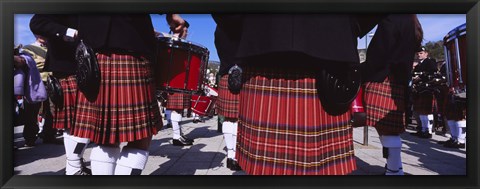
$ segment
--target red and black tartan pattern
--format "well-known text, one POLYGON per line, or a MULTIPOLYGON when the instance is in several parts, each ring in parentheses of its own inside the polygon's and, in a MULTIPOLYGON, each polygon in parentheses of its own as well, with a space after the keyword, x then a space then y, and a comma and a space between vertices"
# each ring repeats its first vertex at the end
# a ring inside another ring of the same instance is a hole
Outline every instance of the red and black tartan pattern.
POLYGON ((240 165, 245 172, 252 175, 345 175, 356 169, 351 125, 349 125, 350 116, 348 112, 339 116, 331 116, 324 111, 318 98, 313 71, 308 69, 303 69, 295 71, 288 70, 262 69, 246 67, 244 73, 245 82, 240 93, 240 107, 236 157, 240 165))
POLYGON ((217 113, 220 115, 222 115, 227 118, 238 118, 239 110, 239 94, 233 94, 228 88, 228 75, 229 74, 225 75, 220 78, 218 91, 219 95, 218 99, 216 103, 217 113))
POLYGON ((101 72, 101 81, 99 94, 95 102, 89 102, 85 97, 81 91, 77 93, 78 97, 74 135, 83 138, 90 138, 91 141, 98 144, 118 144, 122 142, 128 142, 140 140, 151 136, 157 133, 157 129, 162 125, 160 113, 155 94, 155 86, 150 67, 150 62, 142 58, 138 58, 128 55, 121 55, 113 54, 109 55, 97 54, 98 61, 101 72))
POLYGON ((166 109, 171 110, 181 110, 182 113, 184 109, 187 109, 191 107, 191 96, 190 94, 180 93, 169 93, 167 97, 166 108, 166 109))
MULTIPOLYGON (((76 100, 77 87, 75 75, 64 77, 57 77, 61 85, 63 92, 64 98, 62 107, 54 106, 54 110, 52 111, 53 117, 53 128, 60 129, 70 129, 73 127, 74 123, 75 112, 76 100)), ((69 131, 72 132, 72 130, 69 131)))
POLYGON ((367 116, 367 125, 375 127, 377 131, 380 135, 397 135, 405 131, 405 86, 392 81, 387 77, 383 83, 373 82, 366 83, 364 86, 364 93, 365 109, 367 116))
POLYGON ((448 93, 448 90, 444 90, 441 94, 437 100, 438 104, 439 112, 445 116, 448 120, 454 120, 458 121, 466 119, 466 105, 458 102, 454 102, 454 98, 453 100, 451 94, 448 93))
POLYGON ((435 99, 433 94, 429 92, 423 92, 425 93, 416 94, 414 95, 413 100, 413 107, 414 111, 420 114, 426 115, 431 114, 435 111, 436 99, 435 99))

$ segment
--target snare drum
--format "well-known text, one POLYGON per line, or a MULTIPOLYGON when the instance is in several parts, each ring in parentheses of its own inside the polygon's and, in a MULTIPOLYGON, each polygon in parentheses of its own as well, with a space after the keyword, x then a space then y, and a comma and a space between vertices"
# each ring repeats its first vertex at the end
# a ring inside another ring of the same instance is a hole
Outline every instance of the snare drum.
MULTIPOLYGON (((467 67, 466 52, 466 24, 463 24, 450 31, 444 38, 444 47, 446 63, 446 73, 448 85, 449 87, 454 89, 455 94, 466 93, 467 80, 466 71, 467 67)), ((466 99, 466 95, 464 95, 466 99)))
POLYGON ((191 108, 193 112, 200 115, 201 116, 211 115, 213 112, 213 107, 215 103, 217 98, 214 96, 202 96, 194 94, 193 96, 192 94, 191 104, 191 108))
POLYGON ((186 40, 174 37, 157 37, 156 61, 155 70, 155 77, 157 84, 157 89, 169 92, 191 93, 198 93, 202 90, 201 86, 203 78, 206 72, 209 55, 208 49, 200 45, 195 44, 186 40))

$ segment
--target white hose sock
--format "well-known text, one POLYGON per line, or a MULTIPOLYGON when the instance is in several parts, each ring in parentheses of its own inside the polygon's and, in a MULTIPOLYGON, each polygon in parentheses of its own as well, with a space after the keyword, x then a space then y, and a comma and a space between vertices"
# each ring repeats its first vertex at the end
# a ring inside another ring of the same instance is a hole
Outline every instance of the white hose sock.
POLYGON ((118 147, 114 147, 102 146, 100 145, 93 148, 92 149, 90 158, 91 160, 92 175, 114 175, 115 171, 116 162, 120 154, 120 148, 118 147))
POLYGON ((179 123, 181 121, 182 117, 183 116, 175 111, 172 111, 171 114, 171 118, 173 134, 173 139, 177 139, 177 140, 183 135, 181 129, 181 127, 179 123))
POLYGON ((148 159, 149 153, 149 152, 144 150, 133 148, 124 147, 117 162, 116 161, 115 175, 140 175, 143 170, 144 169, 148 159))
POLYGON ((72 175, 81 170, 82 162, 82 158, 87 145, 90 141, 88 138, 81 138, 68 134, 70 132, 66 130, 63 134, 65 151, 66 159, 66 175, 72 175))
POLYGON ((227 157, 232 159, 236 158, 235 157, 234 147, 235 143, 233 139, 233 122, 225 121, 224 121, 222 125, 222 129, 224 136, 225 143, 227 150, 227 157))
POLYGON ((386 169, 386 175, 403 175, 404 173, 402 168, 401 153, 401 148, 402 144, 400 136, 396 135, 381 135, 380 138, 381 144, 382 142, 383 147, 388 149, 388 153, 386 169))

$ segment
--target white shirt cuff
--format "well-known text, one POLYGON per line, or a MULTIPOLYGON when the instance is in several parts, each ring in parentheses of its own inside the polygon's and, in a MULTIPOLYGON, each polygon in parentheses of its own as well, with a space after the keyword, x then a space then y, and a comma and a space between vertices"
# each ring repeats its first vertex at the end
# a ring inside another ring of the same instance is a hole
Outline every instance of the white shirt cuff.
POLYGON ((77 31, 77 30, 70 28, 68 28, 66 32, 66 36, 65 34, 66 39, 71 40, 75 39, 74 38, 74 36, 77 31))

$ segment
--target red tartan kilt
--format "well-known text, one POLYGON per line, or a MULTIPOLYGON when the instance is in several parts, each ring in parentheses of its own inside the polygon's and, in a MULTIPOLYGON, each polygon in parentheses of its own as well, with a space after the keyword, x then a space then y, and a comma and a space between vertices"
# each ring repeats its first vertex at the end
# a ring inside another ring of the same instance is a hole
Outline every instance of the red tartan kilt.
POLYGON ((239 110, 239 94, 233 94, 228 88, 228 75, 229 74, 225 75, 220 78, 218 91, 219 95, 216 105, 217 111, 219 115, 222 115, 227 118, 238 118, 239 110))
POLYGON ((446 95, 445 99, 441 102, 443 102, 441 106, 444 111, 442 112, 448 120, 454 120, 459 121, 465 119, 466 119, 466 106, 464 103, 463 105, 458 102, 452 102, 451 96, 450 95, 446 95))
POLYGON ((333 116, 326 113, 322 108, 315 85, 314 70, 302 68, 294 71, 289 69, 280 70, 273 68, 265 69, 246 67, 244 73, 245 82, 240 93, 240 106, 236 157, 240 165, 245 172, 252 175, 345 175, 356 169, 351 124, 349 126, 350 114, 347 112, 339 116, 333 116))
POLYGON ((182 113, 184 109, 187 109, 191 107, 191 96, 190 94, 180 93, 169 93, 167 97, 166 108, 166 109, 171 110, 181 110, 182 113))
POLYGON ((121 55, 113 54, 109 55, 97 54, 98 61, 101 72, 101 81, 99 94, 95 102, 89 102, 81 92, 77 93, 78 97, 74 135, 83 138, 90 138, 91 141, 98 144, 118 144, 122 142, 129 142, 136 141, 153 136, 163 125, 161 121, 159 108, 155 94, 155 84, 152 75, 150 62, 142 58, 138 58, 128 55, 121 55))
POLYGON ((431 114, 435 111, 435 107, 436 101, 432 93, 422 93, 414 96, 413 108, 418 114, 422 114, 426 115, 431 114))
MULTIPOLYGON (((74 123, 76 100, 77 87, 75 75, 65 76, 60 76, 54 75, 59 81, 61 85, 63 92, 64 98, 63 102, 63 106, 55 106, 52 112, 53 116, 53 128, 60 129, 70 129, 73 127, 74 123)), ((72 132, 72 130, 69 131, 72 132)))
POLYGON ((377 132, 381 135, 397 135, 405 131, 405 86, 397 83, 391 82, 388 77, 387 77, 383 83, 371 82, 364 84, 364 93, 365 109, 367 116, 367 124, 376 128, 377 132))

